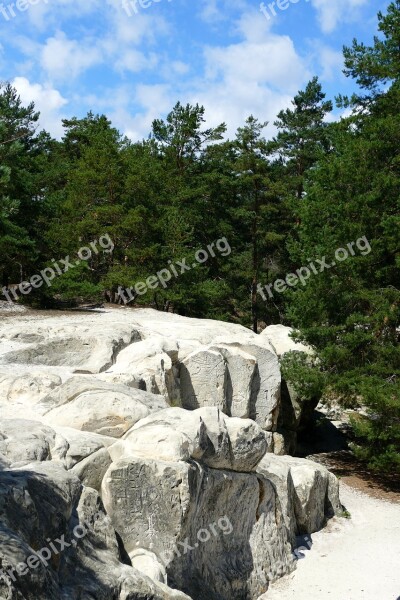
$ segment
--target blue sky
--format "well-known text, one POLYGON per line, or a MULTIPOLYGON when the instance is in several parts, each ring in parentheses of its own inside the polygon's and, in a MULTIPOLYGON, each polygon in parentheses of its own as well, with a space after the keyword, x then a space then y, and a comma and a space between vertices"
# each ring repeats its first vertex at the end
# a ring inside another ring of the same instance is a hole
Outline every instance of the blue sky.
POLYGON ((298 0, 297 4, 288 1, 286 10, 275 9, 275 15, 267 8, 267 17, 261 13, 259 0, 138 0, 127 0, 124 9, 123 0, 19 0, 12 3, 7 0, 0 5, 0 80, 12 81, 24 102, 34 101, 41 114, 41 125, 57 137, 62 135, 61 118, 74 116, 83 117, 89 110, 106 114, 119 129, 134 140, 147 137, 153 119, 165 115, 177 101, 204 104, 209 125, 226 122, 231 136, 250 114, 272 123, 278 111, 289 105, 292 97, 313 75, 318 75, 328 96, 332 99, 338 92, 351 93, 355 85, 342 75, 342 45, 349 45, 354 37, 369 44, 377 30, 376 12, 386 10, 389 2, 378 0, 298 0))

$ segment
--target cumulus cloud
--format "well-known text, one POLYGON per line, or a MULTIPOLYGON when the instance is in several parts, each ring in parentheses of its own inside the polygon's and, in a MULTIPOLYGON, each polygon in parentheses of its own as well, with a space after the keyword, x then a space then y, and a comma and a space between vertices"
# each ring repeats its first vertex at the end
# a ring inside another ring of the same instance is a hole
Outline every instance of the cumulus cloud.
POLYGON ((40 111, 40 127, 49 131, 55 136, 60 137, 62 134, 62 126, 61 121, 63 108, 68 102, 59 91, 49 86, 45 86, 38 83, 31 83, 26 77, 17 77, 11 82, 18 92, 21 98, 22 102, 26 105, 33 101, 37 110, 40 111))
POLYGON ((297 54, 291 39, 286 36, 271 35, 267 41, 258 43, 246 42, 225 47, 213 48, 206 48, 207 73, 208 79, 224 79, 226 83, 234 86, 241 85, 246 86, 252 82, 280 89, 293 90, 303 79, 306 71, 301 59, 297 54))
POLYGON ((311 0, 312 4, 317 11, 319 21, 321 28, 324 33, 329 33, 333 31, 341 21, 350 22, 356 19, 359 14, 358 10, 367 4, 368 0, 311 0))
MULTIPOLYGON (((45 125, 58 135, 61 127, 57 120, 65 110, 83 117, 89 109, 107 114, 122 131, 137 139, 148 134, 154 118, 166 114, 177 101, 205 104, 208 123, 214 125, 226 120, 231 136, 249 114, 273 122, 278 111, 290 105, 291 98, 317 71, 327 83, 336 77, 342 63, 341 52, 319 40, 306 40, 301 48, 295 45, 291 37, 278 29, 280 20, 266 20, 251 0, 199 0, 190 18, 201 22, 201 37, 192 45, 188 44, 188 33, 182 27, 181 6, 161 2, 130 17, 124 12, 121 0, 51 0, 38 3, 7 28, 2 43, 15 50, 14 62, 10 61, 10 71, 27 99, 30 93, 42 112, 45 125)), ((353 19, 367 0, 311 0, 323 31, 332 31, 341 21, 353 19)))
POLYGON ((77 40, 68 39, 64 32, 60 31, 55 36, 48 39, 42 48, 41 55, 41 64, 48 77, 56 81, 68 81, 75 78, 92 66, 100 63, 102 59, 102 53, 100 48, 93 44, 93 40, 82 40, 78 42, 77 40))
POLYGON ((242 15, 237 24, 237 30, 243 39, 238 43, 227 46, 212 47, 208 46, 205 50, 205 85, 201 82, 197 82, 197 89, 192 91, 190 98, 197 101, 205 106, 210 120, 214 126, 223 121, 227 122, 229 135, 233 135, 236 130, 250 114, 271 122, 268 133, 273 133, 272 123, 280 109, 289 106, 291 98, 307 81, 311 76, 306 63, 298 54, 290 37, 273 33, 264 24, 262 19, 253 11, 248 11, 242 15))
POLYGON ((344 58, 342 52, 336 51, 326 46, 320 46, 318 50, 318 55, 319 61, 321 68, 321 74, 320 79, 323 81, 332 81, 336 77, 343 71, 344 65, 344 58))
MULTIPOLYGON (((216 46, 208 45, 203 48, 202 61, 199 69, 187 78, 187 64, 179 62, 168 64, 168 83, 137 84, 127 91, 127 87, 119 89, 115 95, 107 97, 108 112, 117 126, 134 140, 148 135, 152 120, 168 112, 178 100, 182 102, 198 103, 205 106, 208 125, 215 126, 224 121, 228 124, 228 135, 232 137, 250 114, 270 122, 267 134, 274 133, 273 122, 280 109, 288 107, 293 96, 312 76, 304 59, 298 54, 290 36, 273 34, 255 9, 242 12, 233 29, 240 41, 234 44, 216 46), (138 107, 136 114, 132 116, 132 106, 138 107)), ((167 70, 167 62, 161 71, 167 70)))

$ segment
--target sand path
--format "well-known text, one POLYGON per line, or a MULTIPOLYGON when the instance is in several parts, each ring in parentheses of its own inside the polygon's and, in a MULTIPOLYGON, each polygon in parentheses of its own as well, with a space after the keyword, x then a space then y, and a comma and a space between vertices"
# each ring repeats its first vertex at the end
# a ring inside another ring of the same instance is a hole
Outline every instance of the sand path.
POLYGON ((304 557, 299 561, 295 572, 273 584, 261 600, 318 600, 400 600, 400 504, 373 498, 341 482, 341 500, 351 515, 351 519, 335 519, 330 522, 327 528, 312 535, 312 548, 303 552, 304 557))

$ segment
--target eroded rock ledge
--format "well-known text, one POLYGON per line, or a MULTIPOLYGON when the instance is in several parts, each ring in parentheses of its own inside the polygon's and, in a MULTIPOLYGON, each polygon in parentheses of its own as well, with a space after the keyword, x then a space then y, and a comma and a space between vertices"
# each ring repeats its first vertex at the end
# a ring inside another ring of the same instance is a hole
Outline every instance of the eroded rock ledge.
MULTIPOLYGON (((278 428, 285 420, 278 355, 270 336, 254 334, 243 327, 214 321, 189 319, 150 310, 121 309, 84 314, 32 316, 30 312, 6 318, 0 327, 0 599, 34 599, 159 600, 191 598, 195 600, 254 600, 266 592, 270 582, 295 568, 293 551, 296 535, 315 532, 341 510, 337 479, 320 465, 285 455, 284 435, 278 428)), ((295 345, 283 331, 287 345, 295 345)))

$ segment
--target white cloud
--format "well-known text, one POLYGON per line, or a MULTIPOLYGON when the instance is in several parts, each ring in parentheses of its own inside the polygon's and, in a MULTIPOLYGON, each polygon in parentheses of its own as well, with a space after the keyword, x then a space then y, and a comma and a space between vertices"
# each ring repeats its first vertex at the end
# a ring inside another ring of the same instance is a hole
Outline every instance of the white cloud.
POLYGON ((265 25, 263 19, 253 10, 243 14, 235 26, 243 41, 226 46, 205 46, 203 57, 203 72, 198 71, 198 76, 188 79, 185 75, 186 68, 169 68, 168 84, 137 85, 134 92, 121 88, 114 97, 110 96, 106 101, 111 103, 113 107, 110 116, 115 124, 126 134, 134 140, 147 136, 150 131, 152 120, 168 113, 177 101, 203 104, 206 109, 206 117, 208 125, 215 126, 224 121, 228 124, 228 133, 231 138, 250 114, 270 122, 266 135, 274 133, 273 121, 280 110, 289 106, 293 96, 312 76, 305 61, 298 55, 291 39, 287 36, 281 36, 271 33, 265 25), (132 100, 134 105, 139 106, 139 112, 132 116, 131 112, 132 100))
POLYGON ((145 69, 153 69, 158 63, 158 57, 156 53, 151 53, 147 56, 141 51, 134 49, 129 49, 118 57, 114 64, 115 71, 121 72, 128 71, 133 73, 141 71, 145 69))
POLYGON ((93 41, 85 40, 80 41, 68 39, 64 32, 60 31, 54 37, 48 38, 41 52, 41 65, 49 77, 56 81, 68 81, 75 78, 92 66, 100 63, 102 59, 102 53, 100 48, 95 46, 93 41))
POLYGON ((359 16, 359 9, 367 4, 368 0, 311 0, 312 4, 317 11, 320 25, 324 33, 329 33, 333 31, 341 21, 350 22, 356 20, 359 16))
POLYGON ((38 29, 43 31, 47 29, 59 26, 59 23, 69 18, 78 19, 95 12, 100 9, 104 3, 102 0, 86 0, 83 2, 79 0, 40 0, 34 5, 30 5, 25 14, 29 19, 32 25, 38 29))
POLYGON ((93 94, 78 99, 95 112, 104 113, 120 131, 134 141, 147 138, 151 130, 151 125, 153 120, 168 113, 178 99, 168 84, 162 84, 148 85, 140 84, 136 86, 127 84, 105 90, 100 97, 93 94), (134 111, 132 107, 136 107, 134 111))
POLYGON ((220 20, 224 17, 218 7, 218 0, 202 0, 202 6, 200 14, 203 20, 207 22, 213 22, 216 20, 220 20))
POLYGON ((269 31, 273 23, 272 19, 269 21, 262 17, 260 12, 251 11, 247 11, 243 13, 237 22, 236 27, 239 34, 247 40, 253 42, 260 42, 268 39, 269 31))
POLYGON ((51 0, 43 0, 18 17, 30 20, 31 24, 43 31, 56 30, 54 34, 43 39, 37 35, 19 34, 17 18, 10 22, 11 27, 5 32, 9 43, 19 49, 26 56, 26 61, 19 64, 19 72, 26 76, 30 75, 33 67, 40 67, 42 71, 38 77, 57 83, 70 83, 93 67, 103 65, 119 74, 153 69, 158 63, 155 51, 162 37, 171 35, 170 26, 159 13, 149 11, 140 13, 129 18, 123 9, 121 0, 51 0), (102 19, 107 25, 104 30, 98 29, 102 19))
POLYGON ((37 83, 31 83, 26 77, 16 77, 11 83, 16 89, 21 98, 23 104, 26 105, 33 101, 37 110, 40 111, 40 127, 52 133, 53 136, 60 137, 62 134, 62 123, 61 125, 62 113, 61 109, 69 102, 60 94, 59 91, 49 86, 44 86, 37 83))
POLYGON ((260 85, 265 85, 283 90, 295 90, 297 85, 302 82, 305 72, 305 67, 301 59, 297 54, 292 41, 288 36, 271 35, 267 41, 256 43, 247 41, 226 47, 212 48, 206 48, 207 74, 209 79, 217 79, 224 78, 229 85, 246 85, 251 82, 256 82, 260 85))
POLYGON ((175 73, 180 75, 184 75, 190 71, 190 66, 187 64, 181 61, 173 61, 167 66, 175 73))
POLYGON ((229 19, 233 11, 242 11, 249 10, 249 5, 247 0, 200 0, 200 15, 201 19, 209 24, 214 24, 229 19))
POLYGON ((206 91, 195 93, 190 99, 192 103, 198 102, 206 107, 207 124, 214 127, 224 121, 227 125, 227 134, 231 138, 235 135, 237 128, 242 126, 247 118, 251 114, 263 121, 268 121, 268 126, 264 133, 268 137, 276 133, 273 124, 278 112, 282 109, 290 106, 291 95, 277 93, 254 83, 250 86, 239 86, 235 89, 227 89, 225 85, 221 84, 206 91))
MULTIPOLYGON (((46 124, 53 123, 52 132, 59 133, 61 126, 56 121, 67 101, 56 89, 62 89, 77 116, 83 116, 90 109, 105 113, 117 127, 134 139, 149 135, 152 119, 166 114, 178 101, 204 104, 209 124, 214 125, 226 120, 231 136, 250 114, 273 123, 278 111, 288 106, 295 93, 304 87, 315 71, 315 64, 325 82, 333 79, 342 65, 342 54, 318 40, 300 54, 289 36, 275 33, 273 20, 267 21, 249 0, 200 0, 197 5, 208 25, 201 25, 213 34, 204 36, 209 42, 201 49, 198 43, 185 50, 174 42, 172 35, 177 24, 172 17, 169 24, 158 10, 143 10, 129 18, 119 0, 50 0, 47 4, 42 0, 28 16, 37 27, 47 23, 44 36, 14 34, 12 44, 17 47, 25 60, 13 65, 20 86, 27 95, 33 92, 46 124), (101 66, 103 72, 88 96, 85 91, 89 70, 101 66), (54 92, 53 100, 57 106, 53 108, 45 102, 49 89, 54 92), (222 34, 217 39, 214 35, 217 26, 222 34), (212 39, 222 40, 213 46, 212 39), (33 79, 39 83, 28 83, 33 79)), ((367 0, 310 0, 325 31, 331 31, 342 20, 351 20, 367 0)))
POLYGON ((297 53, 292 41, 288 36, 273 34, 255 11, 246 11, 238 21, 237 29, 244 41, 224 47, 206 47, 205 52, 205 79, 197 81, 196 88, 190 95, 190 101, 202 103, 206 108, 208 121, 214 126, 223 121, 227 122, 229 135, 232 136, 245 119, 251 114, 263 121, 267 120, 271 123, 265 134, 271 134, 274 130, 272 124, 279 110, 290 105, 291 97, 312 77, 305 62, 297 53))
POLYGON ((336 51, 331 48, 325 46, 321 46, 318 51, 318 57, 321 68, 321 74, 320 79, 324 81, 331 81, 338 77, 338 75, 343 71, 344 65, 344 58, 342 52, 336 51))

